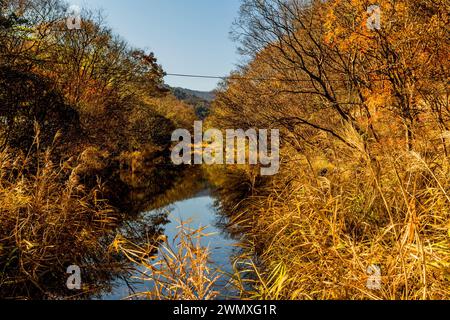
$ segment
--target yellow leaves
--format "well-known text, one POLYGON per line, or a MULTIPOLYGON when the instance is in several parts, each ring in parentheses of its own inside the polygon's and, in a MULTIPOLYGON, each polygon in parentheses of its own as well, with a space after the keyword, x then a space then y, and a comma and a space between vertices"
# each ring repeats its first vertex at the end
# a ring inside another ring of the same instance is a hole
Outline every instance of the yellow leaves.
POLYGON ((380 92, 375 92, 367 97, 367 105, 371 108, 375 108, 385 106, 387 102, 390 98, 389 94, 384 93, 380 92))
POLYGON ((334 37, 332 33, 327 33, 324 37, 324 43, 330 46, 332 46, 334 41, 334 37))
POLYGON ((399 18, 402 18, 408 15, 408 8, 405 2, 403 2, 399 1, 401 2, 396 2, 394 5, 394 10, 396 14, 399 18))
POLYGON ((362 35, 358 32, 353 32, 349 37, 347 41, 348 45, 348 47, 353 49, 362 54, 366 53, 370 47, 370 43, 366 37, 362 35))
POLYGON ((324 24, 327 31, 325 34, 323 39, 325 44, 332 46, 336 45, 341 51, 352 51, 356 50, 363 54, 366 53, 371 46, 370 41, 374 34, 367 29, 367 22, 368 16, 366 3, 358 0, 352 0, 350 4, 346 2, 347 3, 334 2, 326 14, 327 19, 324 24))

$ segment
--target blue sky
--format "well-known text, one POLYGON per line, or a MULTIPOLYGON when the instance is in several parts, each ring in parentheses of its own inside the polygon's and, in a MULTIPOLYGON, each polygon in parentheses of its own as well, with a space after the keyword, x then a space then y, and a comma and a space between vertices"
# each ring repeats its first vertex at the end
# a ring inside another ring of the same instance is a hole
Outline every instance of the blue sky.
MULTIPOLYGON (((96 9, 102 9, 109 25, 115 32, 119 34, 133 46, 153 51, 167 73, 195 74, 206 75, 228 75, 239 61, 239 56, 236 52, 236 44, 230 40, 229 33, 232 23, 237 16, 241 0, 67 0, 71 4, 96 9)), ((165 80, 168 85, 206 91, 214 89, 218 80, 204 79, 179 78, 167 76, 165 80)))

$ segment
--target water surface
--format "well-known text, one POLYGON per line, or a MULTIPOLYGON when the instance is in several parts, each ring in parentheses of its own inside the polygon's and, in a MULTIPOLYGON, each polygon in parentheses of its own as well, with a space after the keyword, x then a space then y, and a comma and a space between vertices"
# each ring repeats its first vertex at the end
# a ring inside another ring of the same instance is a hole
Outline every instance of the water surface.
MULTIPOLYGON (((141 213, 136 221, 151 221, 153 217, 167 214, 168 223, 163 228, 164 235, 168 237, 169 244, 172 244, 178 232, 181 221, 189 222, 189 227, 195 229, 202 227, 207 227, 203 232, 211 235, 201 239, 201 245, 209 248, 210 251, 211 267, 219 269, 228 274, 232 271, 231 262, 233 255, 236 251, 236 241, 230 238, 229 234, 220 226, 221 217, 215 206, 216 200, 212 195, 208 187, 194 194, 187 199, 181 201, 177 201, 161 208, 141 213)), ((150 284, 136 278, 143 277, 139 271, 134 271, 131 275, 114 281, 112 293, 103 294, 102 299, 111 300, 124 299, 135 293, 145 292, 151 290, 150 284)), ((222 275, 214 289, 220 292, 219 298, 230 298, 235 294, 231 288, 227 286, 228 280, 226 275, 222 275)))

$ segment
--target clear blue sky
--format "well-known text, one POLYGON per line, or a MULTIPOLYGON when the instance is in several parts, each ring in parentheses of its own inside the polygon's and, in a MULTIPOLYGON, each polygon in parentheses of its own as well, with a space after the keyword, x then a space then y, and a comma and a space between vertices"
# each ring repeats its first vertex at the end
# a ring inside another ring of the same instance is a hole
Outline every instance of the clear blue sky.
MULTIPOLYGON (((236 44, 230 40, 229 33, 232 23, 237 16, 240 3, 240 0, 67 0, 71 4, 94 9, 102 9, 110 27, 133 46, 153 51, 166 72, 173 73, 227 76, 239 61, 239 56, 236 52, 236 44)), ((178 78, 169 76, 165 79, 167 84, 191 89, 208 91, 214 89, 217 84, 218 80, 204 79, 178 78)))

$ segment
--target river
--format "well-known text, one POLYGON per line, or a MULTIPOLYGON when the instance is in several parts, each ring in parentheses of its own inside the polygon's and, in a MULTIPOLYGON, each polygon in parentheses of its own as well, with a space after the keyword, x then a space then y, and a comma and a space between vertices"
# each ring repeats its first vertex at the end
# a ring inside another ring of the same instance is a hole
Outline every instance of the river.
MULTIPOLYGON (((214 290, 220 293, 218 298, 233 298, 236 294, 228 284, 228 277, 224 274, 232 272, 232 258, 238 249, 236 246, 237 242, 231 238, 227 231, 220 225, 223 218, 218 211, 216 204, 217 199, 215 199, 209 187, 204 189, 196 192, 186 199, 180 201, 176 201, 158 209, 142 212, 137 219, 137 221, 152 221, 151 217, 167 214, 168 223, 164 225, 164 234, 168 239, 168 243, 173 243, 179 229, 180 221, 189 222, 189 227, 196 229, 202 227, 207 227, 203 232, 211 235, 201 239, 201 245, 210 249, 210 267, 221 271, 220 280, 215 283, 214 290)), ((133 266, 137 269, 126 276, 115 280, 112 285, 112 291, 102 295, 100 299, 109 300, 125 299, 133 294, 150 291, 150 284, 138 279, 143 275, 139 270, 140 266, 133 266)))

